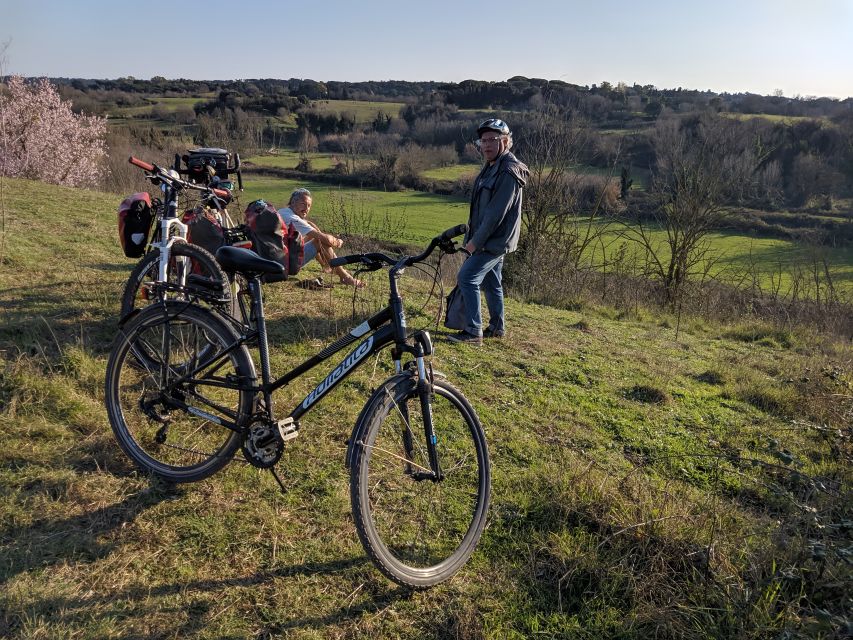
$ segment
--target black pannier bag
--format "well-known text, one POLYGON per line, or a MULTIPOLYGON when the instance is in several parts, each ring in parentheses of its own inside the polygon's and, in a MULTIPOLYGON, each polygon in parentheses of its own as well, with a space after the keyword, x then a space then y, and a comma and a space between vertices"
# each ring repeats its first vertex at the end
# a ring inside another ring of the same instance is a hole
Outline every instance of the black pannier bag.
POLYGON ((200 184, 207 184, 211 181, 212 175, 218 176, 223 181, 229 181, 229 163, 231 156, 227 150, 219 148, 200 148, 191 150, 182 158, 187 168, 187 174, 190 181, 200 184), (208 166, 213 169, 213 174, 208 170, 208 166))
POLYGON ((201 205, 185 212, 182 218, 183 223, 188 226, 187 241, 201 247, 214 255, 219 248, 225 243, 225 236, 219 215, 215 211, 201 205))
POLYGON ((267 282, 283 280, 298 273, 302 265, 304 254, 303 239, 296 229, 291 225, 284 226, 283 222, 274 206, 262 200, 257 200, 250 203, 245 212, 245 217, 254 251, 264 258, 275 261, 284 266, 285 274, 280 277, 267 276, 267 282))
POLYGON ((122 248, 126 257, 133 258, 138 258, 144 255, 154 215, 152 209, 150 195, 144 191, 132 195, 123 200, 118 209, 118 217, 119 237, 122 248))

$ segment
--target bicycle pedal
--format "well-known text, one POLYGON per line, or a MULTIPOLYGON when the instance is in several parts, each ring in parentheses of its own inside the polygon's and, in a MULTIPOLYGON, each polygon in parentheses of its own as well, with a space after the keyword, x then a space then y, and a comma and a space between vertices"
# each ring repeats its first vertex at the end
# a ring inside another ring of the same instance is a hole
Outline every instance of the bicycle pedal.
POLYGON ((298 436, 298 425, 291 416, 280 420, 276 424, 283 442, 294 439, 298 436))

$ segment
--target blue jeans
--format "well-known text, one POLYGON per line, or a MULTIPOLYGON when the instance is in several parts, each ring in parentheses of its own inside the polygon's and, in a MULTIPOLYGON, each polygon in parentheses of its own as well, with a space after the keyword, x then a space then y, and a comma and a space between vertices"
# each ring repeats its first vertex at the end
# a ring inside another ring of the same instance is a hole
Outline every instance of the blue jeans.
POLYGON ((504 320, 504 302, 502 286, 502 270, 504 255, 495 255, 484 252, 479 252, 467 258, 459 271, 457 278, 457 283, 462 294, 466 313, 466 322, 465 331, 473 335, 482 336, 483 332, 481 309, 480 291, 484 292, 490 317, 489 326, 494 332, 501 332, 505 331, 504 320))
POLYGON ((311 260, 315 258, 317 253, 317 249, 315 245, 313 240, 306 242, 303 246, 303 265, 308 263, 311 260))

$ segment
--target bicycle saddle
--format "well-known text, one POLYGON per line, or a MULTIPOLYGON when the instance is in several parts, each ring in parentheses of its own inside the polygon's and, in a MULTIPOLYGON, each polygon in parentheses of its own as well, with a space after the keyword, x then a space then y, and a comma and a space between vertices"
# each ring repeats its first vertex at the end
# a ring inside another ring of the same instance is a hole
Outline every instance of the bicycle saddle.
POLYGON ((253 251, 247 249, 229 246, 221 246, 216 253, 216 259, 226 271, 237 272, 246 275, 253 275, 266 274, 276 276, 286 276, 284 266, 274 261, 263 258, 253 251))

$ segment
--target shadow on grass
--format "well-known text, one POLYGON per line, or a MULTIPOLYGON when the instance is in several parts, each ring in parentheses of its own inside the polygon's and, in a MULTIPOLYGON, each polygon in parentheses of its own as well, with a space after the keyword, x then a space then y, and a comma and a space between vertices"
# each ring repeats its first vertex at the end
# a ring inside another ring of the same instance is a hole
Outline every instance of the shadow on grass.
POLYGON ((93 562, 106 557, 113 551, 117 543, 98 541, 102 536, 131 522, 143 511, 175 495, 173 489, 152 487, 129 497, 120 502, 69 518, 57 520, 42 519, 24 527, 9 526, 4 528, 0 534, 4 559, 0 575, 0 585, 5 584, 18 574, 61 564, 65 562, 93 562))
MULTIPOLYGON (((58 597, 39 600, 39 609, 56 613, 51 616, 51 623, 75 627, 90 620, 94 609, 100 617, 128 618, 128 611, 132 611, 131 617, 144 626, 147 616, 156 616, 158 626, 156 637, 183 637, 205 631, 229 605, 222 606, 226 593, 234 589, 249 589, 270 584, 275 580, 319 576, 333 576, 370 563, 366 557, 360 556, 322 562, 308 562, 281 567, 240 577, 173 582, 156 586, 142 586, 95 595, 90 593, 79 597, 58 597), (174 624, 163 626, 163 620, 171 620, 174 624)), ((349 599, 339 606, 333 605, 323 614, 309 615, 280 622, 258 620, 258 625, 262 628, 255 637, 269 638, 287 634, 289 630, 305 628, 319 629, 357 619, 367 612, 378 611, 399 600, 408 598, 413 592, 403 587, 396 587, 366 597, 358 604, 349 599)), ((4 618, 0 618, 0 632, 7 634, 16 631, 21 622, 7 611, 4 618)), ((287 610, 286 603, 282 603, 282 609, 287 610)), ((110 509, 121 509, 119 505, 110 509)))

